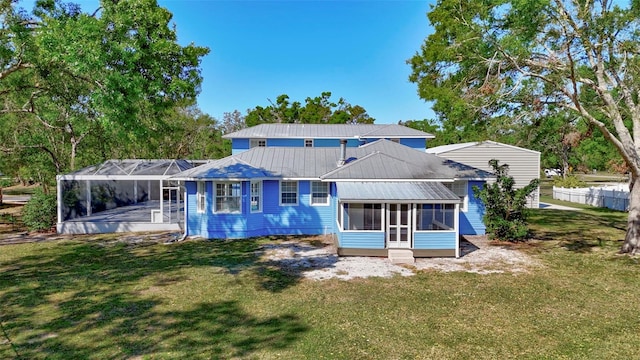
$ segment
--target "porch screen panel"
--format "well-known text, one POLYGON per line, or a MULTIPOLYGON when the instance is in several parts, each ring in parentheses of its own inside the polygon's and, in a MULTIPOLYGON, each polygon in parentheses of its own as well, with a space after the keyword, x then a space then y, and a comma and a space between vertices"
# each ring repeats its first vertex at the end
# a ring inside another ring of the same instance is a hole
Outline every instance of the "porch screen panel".
POLYGON ((420 231, 431 230, 450 230, 454 228, 455 206, 454 204, 417 204, 416 223, 416 229, 420 231))
POLYGON ((382 230, 382 204, 368 204, 346 203, 343 205, 344 211, 344 230, 382 230))

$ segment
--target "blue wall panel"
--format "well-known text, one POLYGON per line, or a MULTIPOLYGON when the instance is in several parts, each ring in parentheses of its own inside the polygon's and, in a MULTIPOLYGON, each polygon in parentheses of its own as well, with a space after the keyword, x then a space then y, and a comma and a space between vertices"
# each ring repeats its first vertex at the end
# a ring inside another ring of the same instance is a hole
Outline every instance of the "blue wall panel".
MULTIPOLYGON (((340 147, 340 139, 314 139, 314 147, 340 147)), ((357 147, 361 144, 359 140, 357 139, 347 139, 347 147, 357 147)))
POLYGON ((385 249, 385 233, 381 231, 369 231, 365 232, 338 232, 339 247, 344 248, 373 249, 385 249))
POLYGON ((423 152, 426 150, 426 139, 424 138, 417 139, 413 138, 400 138, 400 144, 410 147, 423 152))
POLYGON ((289 139, 278 138, 274 139, 267 139, 267 144, 266 142, 267 147, 304 147, 304 139, 289 139))
POLYGON ((235 155, 244 151, 249 150, 250 146, 250 144, 249 139, 243 138, 239 138, 241 139, 232 139, 232 155, 235 155))
POLYGON ((485 234, 486 227, 485 226, 482 219, 484 214, 484 206, 480 200, 474 197, 472 187, 475 186, 482 188, 485 182, 483 181, 468 181, 468 208, 466 212, 460 212, 460 235, 481 235, 485 234))
POLYGON ((335 185, 330 185, 330 205, 320 206, 310 206, 310 181, 300 181, 298 188, 298 205, 286 206, 279 206, 279 181, 263 181, 262 212, 250 212, 250 182, 246 181, 242 183, 242 213, 213 213, 213 182, 207 182, 206 212, 199 214, 196 210, 196 182, 187 182, 187 204, 188 208, 187 225, 190 236, 200 236, 208 238, 240 238, 270 235, 306 235, 327 234, 335 232, 335 220, 336 214, 335 207, 337 203, 335 196, 335 185))
POLYGON ((455 249, 456 241, 456 233, 448 231, 432 231, 428 232, 414 232, 414 249, 455 249))

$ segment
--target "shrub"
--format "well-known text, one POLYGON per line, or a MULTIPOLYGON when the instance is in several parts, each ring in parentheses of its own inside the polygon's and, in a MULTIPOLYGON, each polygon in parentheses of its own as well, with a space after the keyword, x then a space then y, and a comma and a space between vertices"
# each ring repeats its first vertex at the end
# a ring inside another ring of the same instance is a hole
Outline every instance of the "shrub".
POLYGON ((586 187, 586 183, 577 178, 575 175, 569 175, 564 178, 560 177, 555 177, 553 181, 553 185, 557 187, 570 188, 575 188, 586 187))
POLYGON ((23 209, 23 221, 29 230, 34 231, 42 231, 49 230, 55 224, 57 213, 56 196, 53 194, 45 194, 43 190, 39 188, 25 205, 23 209))
POLYGON ((488 162, 497 176, 496 183, 486 184, 481 190, 476 186, 473 187, 475 197, 480 199, 483 203, 485 208, 485 213, 483 218, 490 238, 514 242, 524 240, 529 236, 529 231, 526 223, 527 213, 526 202, 529 195, 536 190, 539 183, 538 179, 532 180, 528 185, 520 189, 514 189, 515 182, 512 176, 508 176, 508 165, 499 165, 498 160, 493 159, 488 162))

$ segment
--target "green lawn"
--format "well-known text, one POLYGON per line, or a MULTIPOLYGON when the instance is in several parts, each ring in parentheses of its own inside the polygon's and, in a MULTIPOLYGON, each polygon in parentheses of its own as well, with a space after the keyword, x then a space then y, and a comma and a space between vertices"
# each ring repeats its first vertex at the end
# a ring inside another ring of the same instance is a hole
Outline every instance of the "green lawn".
POLYGON ((144 242, 133 245, 115 241, 113 235, 83 236, 70 241, 47 242, 0 247, 0 358, 37 359, 91 358, 96 359, 207 359, 211 358, 354 359, 640 359, 636 338, 640 332, 640 266, 637 259, 616 254, 623 231, 625 214, 613 212, 537 210, 533 215, 534 232, 538 240, 516 247, 539 259, 544 266, 524 275, 423 272, 408 278, 314 281, 301 279, 299 275, 256 257, 255 252, 267 239, 254 239, 239 241, 191 241, 169 245, 144 242))

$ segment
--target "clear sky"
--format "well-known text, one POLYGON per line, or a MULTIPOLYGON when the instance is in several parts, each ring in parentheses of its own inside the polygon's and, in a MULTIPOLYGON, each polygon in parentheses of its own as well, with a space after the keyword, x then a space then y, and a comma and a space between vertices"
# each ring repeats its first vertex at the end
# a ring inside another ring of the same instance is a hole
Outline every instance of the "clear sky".
MULTIPOLYGON (((418 98, 416 85, 408 81, 410 68, 405 61, 419 50, 422 43, 431 30, 426 15, 431 1, 227 1, 203 0, 158 0, 159 4, 173 13, 180 44, 192 43, 210 48, 211 53, 202 60, 203 85, 197 102, 202 111, 220 120, 223 113, 238 110, 244 114, 250 108, 269 105, 269 98, 274 102, 279 94, 288 94, 291 101, 304 102, 304 98, 320 96, 323 91, 330 91, 335 102, 341 97, 353 105, 361 105, 379 123, 394 123, 400 120, 417 120, 434 117, 429 104, 418 98)), ((92 0, 76 0, 86 12, 94 10, 99 2, 92 0)))

